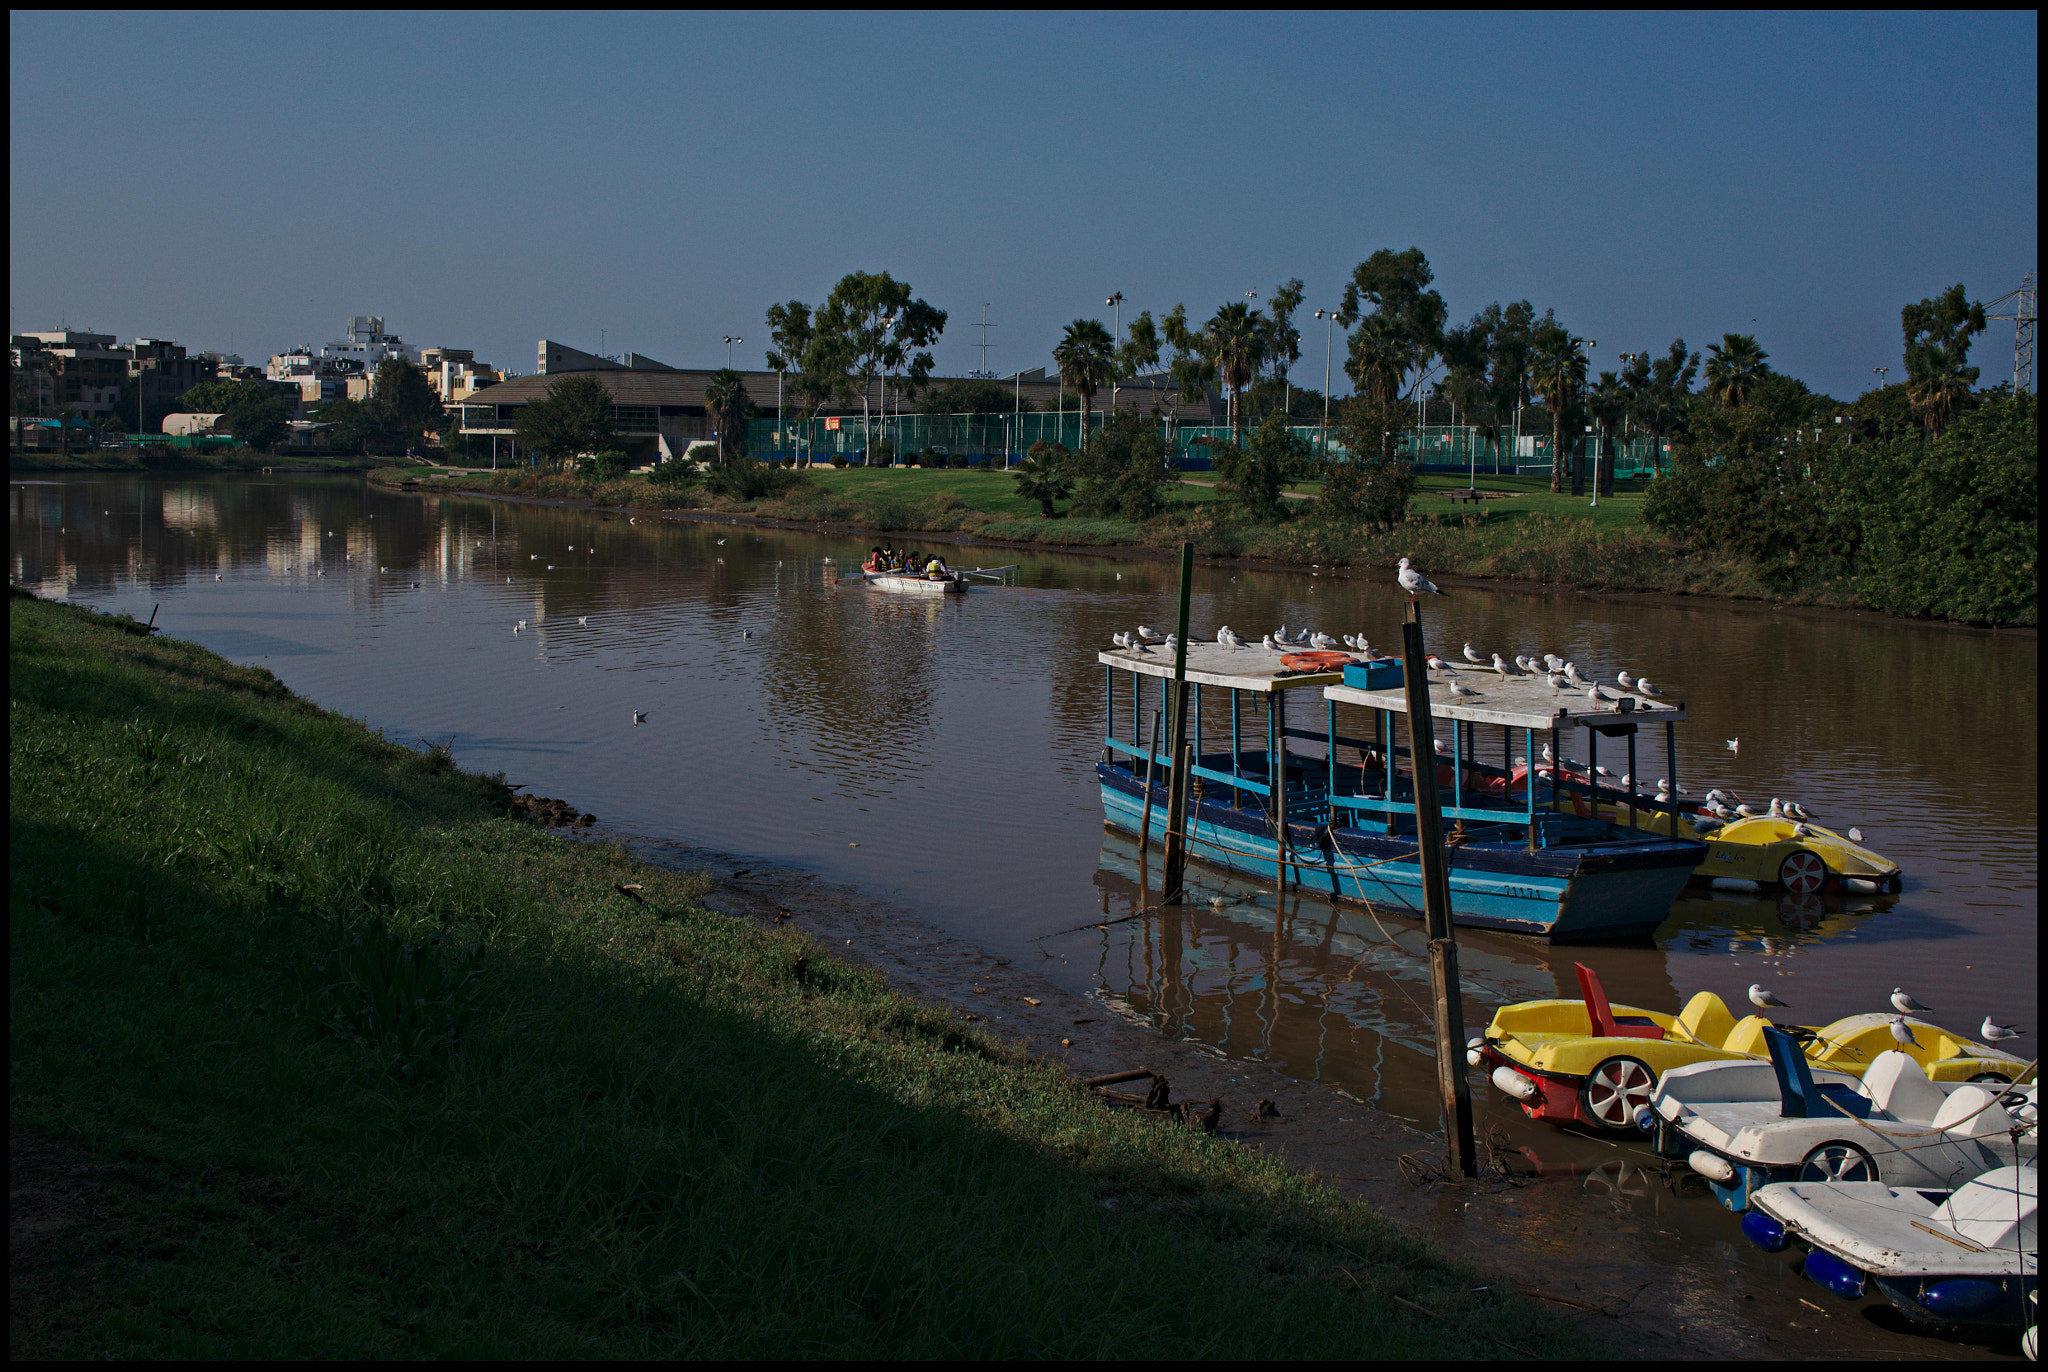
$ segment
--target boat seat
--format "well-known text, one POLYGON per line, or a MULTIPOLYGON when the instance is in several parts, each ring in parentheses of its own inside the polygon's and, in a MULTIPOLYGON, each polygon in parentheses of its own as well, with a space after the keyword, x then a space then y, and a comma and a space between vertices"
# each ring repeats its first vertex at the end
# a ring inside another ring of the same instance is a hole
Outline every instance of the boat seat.
POLYGON ((1954 1137, 1990 1139, 2009 1134, 2014 1126, 2011 1116, 1997 1101, 1999 1093, 1982 1085, 1968 1082, 1949 1093, 1932 1119, 1932 1127, 1954 1137))
POLYGON ((1735 1021, 1721 998, 1711 991, 1701 991, 1691 998, 1678 1018, 1678 1025, 1698 1043, 1716 1047, 1723 1045, 1735 1027, 1735 1021))
POLYGON ((1622 1037, 1661 1040, 1666 1037, 1665 1031, 1652 1020, 1643 1016, 1615 1016, 1596 972, 1583 964, 1575 963, 1574 967, 1579 981, 1593 1037, 1622 1037))
POLYGON ((1780 1117, 1790 1119, 1806 1118, 1831 1119, 1846 1117, 1856 1119, 1869 1118, 1874 1102, 1851 1087, 1837 1082, 1817 1083, 1798 1043, 1790 1034, 1771 1026, 1763 1031, 1780 1093, 1780 1117))
POLYGON ((1916 1060, 1901 1051, 1889 1050, 1878 1056, 1864 1076, 1865 1089, 1877 1107, 1895 1120, 1932 1120, 1945 1104, 1946 1096, 1929 1078, 1916 1060))

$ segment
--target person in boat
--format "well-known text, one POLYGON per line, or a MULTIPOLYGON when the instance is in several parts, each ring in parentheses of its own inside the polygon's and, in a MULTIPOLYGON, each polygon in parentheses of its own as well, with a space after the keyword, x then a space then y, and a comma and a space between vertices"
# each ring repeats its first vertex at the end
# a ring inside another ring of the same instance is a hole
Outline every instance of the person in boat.
POLYGON ((872 547, 869 556, 863 564, 862 570, 869 573, 877 573, 886 569, 887 563, 885 551, 880 545, 872 547))
POLYGON ((925 575, 932 579, 943 579, 950 575, 950 570, 942 557, 934 553, 930 557, 925 567, 925 575))

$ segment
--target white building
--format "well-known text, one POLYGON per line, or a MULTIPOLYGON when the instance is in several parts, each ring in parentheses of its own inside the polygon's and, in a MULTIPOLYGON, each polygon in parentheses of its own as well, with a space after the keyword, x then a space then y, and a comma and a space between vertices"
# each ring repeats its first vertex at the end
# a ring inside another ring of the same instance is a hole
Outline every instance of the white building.
POLYGON ((317 352, 305 345, 273 356, 265 370, 266 379, 297 385, 303 402, 313 404, 340 398, 361 399, 369 393, 370 380, 382 362, 395 357, 419 365, 421 352, 385 330, 383 316, 351 316, 345 338, 321 346, 317 352))
POLYGON ((429 346, 421 351, 421 366, 444 403, 456 403, 477 391, 504 379, 491 364, 476 362, 473 350, 429 346))

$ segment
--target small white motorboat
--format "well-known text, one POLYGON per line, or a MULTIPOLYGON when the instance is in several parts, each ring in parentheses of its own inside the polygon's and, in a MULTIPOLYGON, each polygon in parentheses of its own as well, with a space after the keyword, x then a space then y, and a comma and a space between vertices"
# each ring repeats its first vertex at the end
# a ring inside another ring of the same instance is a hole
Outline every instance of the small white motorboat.
POLYGON ((1756 1192, 1741 1228, 1763 1250, 1776 1253, 1795 1240, 1809 1246, 1803 1274, 1844 1299, 1859 1299, 1871 1283, 1909 1319, 1925 1324, 2023 1327, 2030 1324, 2039 1284, 2038 1171, 2032 1166, 1994 1168, 1950 1192, 1891 1187, 1879 1182, 1792 1182, 1769 1185, 1756 1192))
POLYGON ((869 586, 879 591, 916 596, 938 596, 952 594, 964 594, 968 588, 968 579, 964 573, 949 573, 942 576, 933 576, 900 572, 874 573, 864 572, 863 576, 869 586))

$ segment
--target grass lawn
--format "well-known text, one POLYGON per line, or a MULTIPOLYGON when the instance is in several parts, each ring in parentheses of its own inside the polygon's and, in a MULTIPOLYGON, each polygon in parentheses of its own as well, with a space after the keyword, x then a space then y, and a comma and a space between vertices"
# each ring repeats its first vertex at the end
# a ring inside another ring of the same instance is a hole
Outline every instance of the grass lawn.
POLYGON ((701 909, 697 878, 639 866, 620 848, 553 836, 510 814, 505 788, 292 697, 268 673, 16 590, 10 602, 10 1351, 14 1357, 524 1357, 1395 1359, 1499 1357, 1501 1341, 1548 1359, 1598 1356, 1551 1314, 1476 1277, 1355 1202, 1227 1140, 1105 1109, 1050 1063, 1029 1060, 952 1012, 911 1002, 800 933, 757 928, 701 909))

